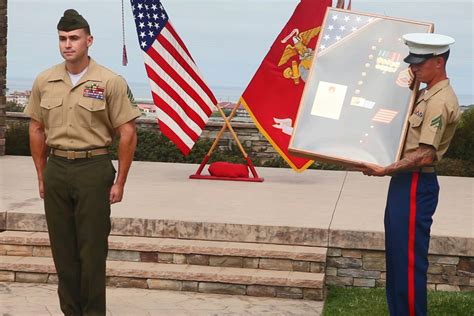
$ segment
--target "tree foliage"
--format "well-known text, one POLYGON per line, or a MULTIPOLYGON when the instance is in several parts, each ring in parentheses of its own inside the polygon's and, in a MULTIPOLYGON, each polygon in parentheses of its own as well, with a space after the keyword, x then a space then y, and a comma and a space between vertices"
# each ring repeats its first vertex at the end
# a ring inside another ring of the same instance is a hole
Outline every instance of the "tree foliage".
POLYGON ((5 110, 7 112, 22 112, 24 111, 24 107, 19 105, 16 102, 10 101, 6 103, 5 110))
MULTIPOLYGON (((200 163, 211 147, 212 141, 204 139, 198 140, 190 153, 186 157, 181 153, 176 146, 163 135, 154 131, 138 130, 138 142, 134 160, 139 161, 171 162, 182 163, 200 163)), ((215 161, 225 161, 238 163, 242 163, 243 161, 242 155, 236 146, 231 145, 227 148, 216 149, 215 153, 211 157, 210 162, 215 161)), ((117 158, 117 151, 118 141, 115 141, 111 148, 112 154, 114 158, 117 158)), ((248 152, 248 148, 244 148, 248 152)))
POLYGON ((460 122, 447 153, 446 152, 446 157, 468 161, 474 164, 474 107, 464 111, 460 122))

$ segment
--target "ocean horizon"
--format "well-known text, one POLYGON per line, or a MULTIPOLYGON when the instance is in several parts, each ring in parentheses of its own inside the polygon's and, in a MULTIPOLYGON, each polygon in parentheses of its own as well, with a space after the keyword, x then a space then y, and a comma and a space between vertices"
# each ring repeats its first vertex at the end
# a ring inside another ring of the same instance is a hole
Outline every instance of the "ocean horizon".
MULTIPOLYGON (((211 84, 210 88, 219 102, 237 102, 246 87, 230 86, 212 86, 211 84)), ((136 82, 130 81, 128 83, 134 95, 135 99, 139 100, 148 101, 152 101, 151 91, 148 82, 136 82)), ((31 90, 34 78, 7 78, 7 81, 6 85, 9 92, 31 90)), ((459 104, 463 106, 466 106, 474 104, 474 95, 466 95, 458 94, 459 104)))
MULTIPOLYGON (((236 102, 242 94, 245 88, 246 87, 224 86, 210 86, 210 88, 216 97, 218 101, 223 102, 236 102)), ((135 99, 144 100, 152 100, 151 91, 148 82, 138 82, 128 81, 131 90, 134 95, 135 99)), ((31 90, 34 78, 7 78, 6 88, 9 92, 31 90)))

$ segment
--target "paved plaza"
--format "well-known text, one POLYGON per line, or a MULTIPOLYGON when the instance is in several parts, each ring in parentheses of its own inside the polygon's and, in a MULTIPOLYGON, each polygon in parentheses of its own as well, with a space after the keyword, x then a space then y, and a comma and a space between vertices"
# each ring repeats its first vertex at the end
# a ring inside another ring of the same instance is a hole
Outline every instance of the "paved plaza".
MULTIPOLYGON (((112 235, 139 238, 168 238, 176 240, 214 241, 332 248, 331 256, 339 256, 341 260, 347 260, 333 252, 347 249, 349 254, 369 250, 383 255, 383 216, 387 191, 390 178, 370 178, 356 172, 309 170, 301 174, 288 169, 258 168, 259 175, 266 179, 263 183, 220 181, 190 180, 189 176, 196 171, 198 165, 148 162, 134 162, 129 177, 123 202, 112 206, 112 235)), ((323 302, 308 300, 138 289, 134 288, 107 288, 108 315, 322 315, 323 302)), ((441 189, 440 200, 433 224, 430 251, 436 261, 434 266, 451 262, 454 270, 464 271, 466 262, 474 256, 474 178, 439 177, 441 189)), ((42 201, 38 196, 37 180, 31 157, 0 156, 0 230, 32 232, 46 232, 46 226, 42 201)), ((8 283, 0 282, 0 315, 60 315, 55 284, 8 283)), ((434 282, 446 286, 440 274, 434 282)), ((359 274, 365 271, 353 270, 359 274)))
MULTIPOLYGON (((264 298, 233 295, 211 294, 121 288, 107 288, 107 304, 108 308, 107 315, 112 316, 136 316, 161 315, 172 316, 191 315, 195 316, 216 315, 309 315, 315 316, 322 314, 323 302, 302 300, 264 298)), ((60 310, 56 293, 56 285, 46 284, 6 283, 0 283, 0 316, 58 316, 63 315, 60 310)))
MULTIPOLYGON (((356 247, 370 249, 377 248, 383 250, 383 216, 390 177, 367 177, 358 172, 308 170, 299 174, 290 169, 268 168, 257 168, 260 176, 265 178, 264 183, 255 183, 228 181, 190 180, 188 176, 196 172, 198 165, 149 162, 133 162, 122 202, 112 206, 112 218, 127 218, 122 227, 114 226, 112 233, 123 235, 146 235, 156 237, 164 237, 156 234, 159 227, 154 228, 137 219, 157 220, 156 225, 164 224, 169 236, 179 238, 311 245, 315 246, 356 247)), ((441 190, 439 203, 431 231, 433 252, 441 254, 450 254, 453 249, 470 257, 474 252, 472 245, 474 237, 474 178, 450 177, 439 177, 441 190)), ((5 156, 0 158, 0 213, 6 212, 8 220, 4 225, 7 230, 37 230, 38 223, 27 219, 36 213, 43 222, 43 202, 38 196, 37 180, 32 157, 5 156)))

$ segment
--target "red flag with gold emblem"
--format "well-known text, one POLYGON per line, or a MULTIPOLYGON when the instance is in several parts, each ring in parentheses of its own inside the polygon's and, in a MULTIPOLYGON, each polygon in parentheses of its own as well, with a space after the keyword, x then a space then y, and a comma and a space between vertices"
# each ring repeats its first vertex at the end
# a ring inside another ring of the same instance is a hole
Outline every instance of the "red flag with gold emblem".
POLYGON ((291 17, 279 35, 244 92, 240 100, 251 116, 260 131, 294 170, 301 172, 311 165, 313 161, 291 155, 287 152, 305 82, 313 58, 317 40, 327 7, 331 6, 333 0, 301 0, 291 17))

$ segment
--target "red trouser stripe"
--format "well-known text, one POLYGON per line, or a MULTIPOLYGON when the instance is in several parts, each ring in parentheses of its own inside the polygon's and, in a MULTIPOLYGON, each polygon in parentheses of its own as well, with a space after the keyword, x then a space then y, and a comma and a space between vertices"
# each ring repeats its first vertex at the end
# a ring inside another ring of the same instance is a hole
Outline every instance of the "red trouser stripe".
POLYGON ((415 239, 416 217, 416 203, 417 189, 419 176, 419 172, 414 172, 412 178, 410 194, 410 204, 409 221, 409 225, 408 254, 408 298, 409 316, 415 316, 415 248, 415 239))

